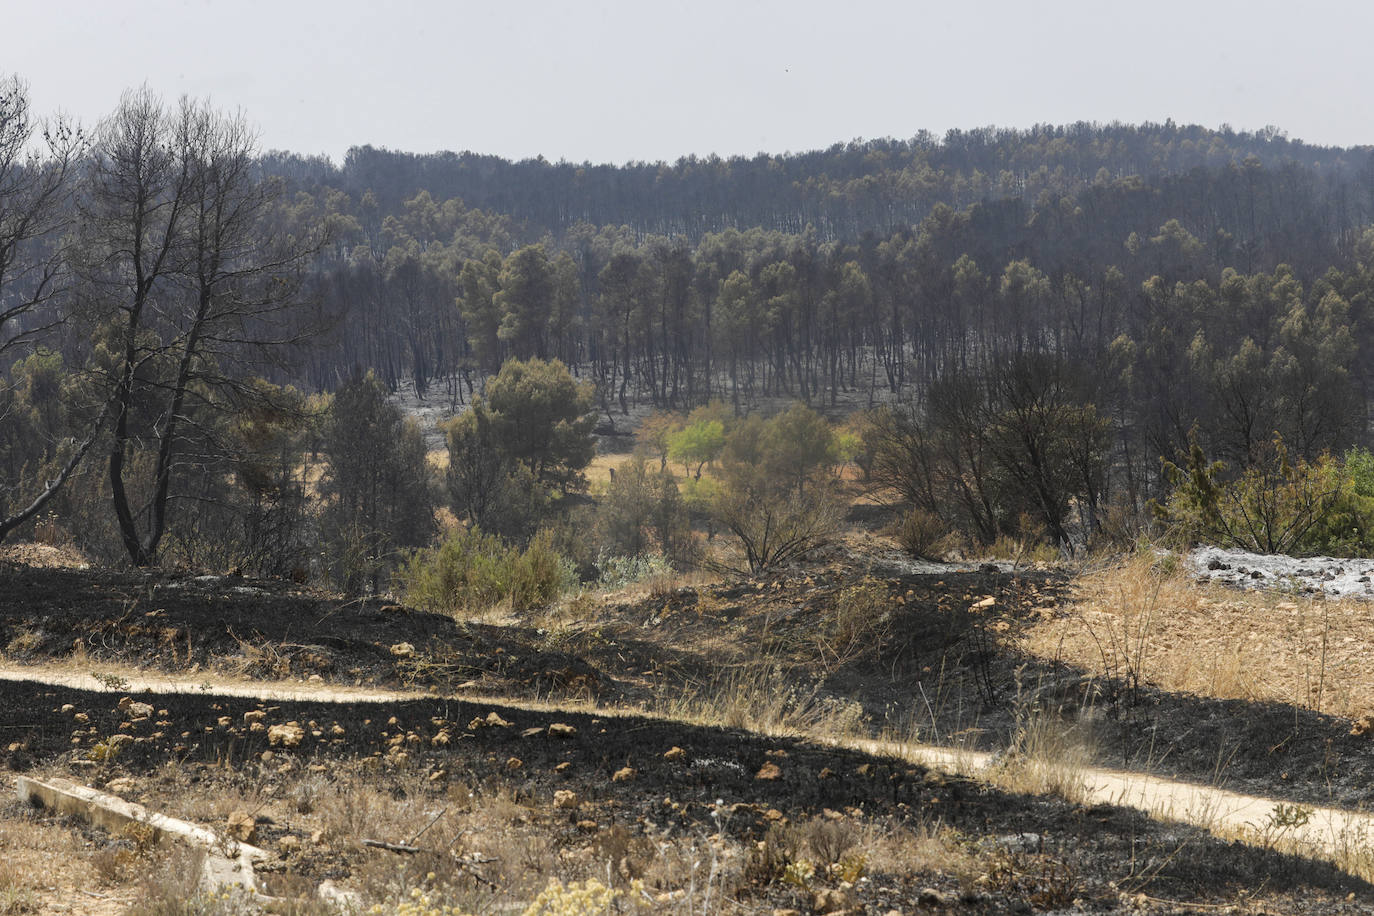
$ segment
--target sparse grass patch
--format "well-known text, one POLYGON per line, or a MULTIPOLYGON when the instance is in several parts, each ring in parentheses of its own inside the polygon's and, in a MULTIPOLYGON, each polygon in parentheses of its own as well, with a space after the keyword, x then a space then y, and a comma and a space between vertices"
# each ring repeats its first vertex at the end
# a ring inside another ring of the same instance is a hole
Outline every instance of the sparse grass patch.
POLYGON ((128 916, 247 916, 261 911, 250 893, 241 888, 224 887, 212 890, 203 888, 201 878, 205 853, 176 846, 151 866, 141 881, 141 894, 128 912, 128 916))
POLYGON ((855 701, 823 696, 818 682, 806 687, 774 660, 762 660, 721 669, 709 682, 685 689, 681 693, 662 701, 661 714, 697 723, 747 729, 771 735, 805 736, 822 739, 840 739, 867 734, 867 722, 862 706, 855 701))
POLYGON ((1001 533, 992 544, 982 551, 983 557, 987 559, 1011 561, 1015 567, 1033 563, 1046 564, 1053 563, 1060 559, 1060 553, 1053 545, 1032 536, 1012 536, 1001 533))
POLYGON ((26 871, 14 862, 0 860, 0 916, 18 916, 25 913, 36 912, 38 908, 38 901, 34 889, 33 878, 26 871))
POLYGON ((39 649, 43 643, 44 635, 40 629, 22 627, 17 629, 9 641, 6 648, 7 653, 14 656, 23 657, 27 656, 39 649))
POLYGON ((1052 795, 1077 804, 1088 801, 1084 773, 1093 763, 1093 748, 1090 731, 1083 720, 1072 721, 1057 710, 1045 710, 1038 705, 1018 715, 1018 726, 1011 743, 995 764, 984 772, 990 782, 1012 792, 1036 795, 1052 795))
POLYGON ((1140 555, 1114 566, 1086 574, 1077 582, 1081 598, 1062 613, 1042 619, 1027 632, 1024 647, 1035 655, 1064 662, 1105 677, 1127 693, 1147 684, 1166 690, 1225 699, 1277 702, 1351 718, 1374 711, 1374 603, 1345 599, 1339 601, 1270 591, 1242 591, 1192 581, 1180 564, 1164 565, 1151 555, 1140 555))
POLYGON ((1260 818, 1241 827, 1228 827, 1211 831, 1224 839, 1242 842, 1252 846, 1313 860, 1329 862, 1341 871, 1367 881, 1374 880, 1374 837, 1366 829, 1346 828, 1333 835, 1314 837, 1308 832, 1314 811, 1302 805, 1278 803, 1260 818))
POLYGON ((25 804, 15 800, 0 805, 0 916, 41 912, 54 893, 63 893, 67 888, 109 886, 95 864, 98 852, 76 832, 44 818, 25 804))

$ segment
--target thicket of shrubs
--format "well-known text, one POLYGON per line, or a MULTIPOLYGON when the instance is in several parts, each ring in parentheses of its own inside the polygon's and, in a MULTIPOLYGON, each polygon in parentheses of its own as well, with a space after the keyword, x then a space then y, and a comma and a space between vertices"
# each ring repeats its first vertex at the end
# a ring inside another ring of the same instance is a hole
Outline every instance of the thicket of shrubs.
POLYGON ((476 529, 459 529, 450 533, 438 546, 419 550, 411 555, 401 574, 406 603, 433 612, 458 615, 501 606, 513 611, 523 611, 546 605, 577 584, 576 573, 569 562, 553 548, 551 533, 542 531, 524 549, 476 529))
POLYGON ((578 584, 610 588, 651 580, 660 584, 674 571, 701 565, 757 572, 790 562, 835 536, 845 508, 833 485, 833 471, 859 448, 855 434, 835 431, 822 416, 798 403, 771 418, 736 418, 728 406, 716 401, 686 415, 656 414, 644 421, 635 453, 620 463, 588 499, 578 494, 591 453, 586 393, 568 382, 565 368, 524 363, 509 371, 514 378, 488 387, 498 392, 520 390, 539 407, 533 413, 516 398, 485 399, 447 427, 450 461, 445 477, 449 506, 461 522, 439 545, 410 552, 397 578, 409 603, 431 610, 460 615, 497 604, 521 611, 547 603, 578 584), (539 439, 528 427, 542 423, 559 427, 556 462, 547 459, 548 443, 517 449, 511 444, 539 439), (722 552, 713 538, 723 529, 739 548, 722 552), (521 423, 502 420, 501 413, 527 415, 521 423), (682 464, 682 482, 669 468, 669 461, 682 464))
POLYGON ((1165 525, 1167 535, 1182 547, 1203 543, 1264 553, 1366 557, 1374 555, 1374 455, 1363 449, 1353 449, 1338 457, 1326 453, 1311 461, 1291 457, 1281 438, 1276 435, 1245 469, 1233 473, 1224 462, 1210 462, 1195 442, 1182 466, 1166 462, 1165 475, 1172 488, 1169 497, 1154 507, 1156 518, 1165 525))

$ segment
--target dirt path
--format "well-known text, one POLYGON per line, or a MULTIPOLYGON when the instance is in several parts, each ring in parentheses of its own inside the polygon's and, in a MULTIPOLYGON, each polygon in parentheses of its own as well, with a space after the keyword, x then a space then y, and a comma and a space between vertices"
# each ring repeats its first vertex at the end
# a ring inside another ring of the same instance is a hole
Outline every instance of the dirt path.
MULTIPOLYGON (((1140 773, 1086 767, 1071 774, 1081 786, 1080 796, 1086 804, 1107 804, 1134 807, 1157 819, 1187 823, 1220 835, 1236 837, 1253 844, 1291 844, 1295 850, 1308 849, 1334 857, 1369 850, 1374 841, 1374 814, 1346 809, 1293 805, 1276 798, 1247 795, 1140 773)), ((876 741, 857 740, 845 742, 845 746, 875 754, 897 756, 928 767, 975 777, 996 763, 994 754, 945 747, 876 741)))
MULTIPOLYGON (((1186 823, 1226 836, 1239 837, 1253 844, 1291 843, 1292 848, 1338 857, 1369 848, 1374 844, 1374 814, 1337 808, 1291 806, 1279 799, 1241 794, 1141 773, 1085 767, 1072 773, 1073 780, 1081 785, 1080 797, 1088 804, 1110 804, 1137 808, 1156 818, 1186 823)), ((328 684, 295 683, 282 685, 229 681, 201 682, 169 676, 128 675, 115 682, 112 677, 72 671, 0 666, 0 680, 36 683, 113 693, 138 693, 196 695, 210 693, 265 700, 340 703, 404 701, 426 696, 422 693, 341 687, 328 684)), ((841 746, 871 754, 899 757, 924 766, 975 777, 997 763, 992 754, 947 747, 857 739, 835 742, 841 746)), ((511 707, 548 710, 560 704, 530 704, 502 697, 501 702, 511 707)), ((597 709, 597 715, 615 716, 615 709, 597 709)))
POLYGON ((417 691, 386 690, 355 688, 328 683, 236 681, 219 677, 194 679, 164 675, 133 674, 103 666, 108 672, 89 673, 73 670, 19 666, 0 666, 0 681, 40 683, 98 692, 130 694, 142 693, 195 695, 208 694, 275 701, 300 701, 341 703, 402 701, 418 699, 433 695, 417 691))

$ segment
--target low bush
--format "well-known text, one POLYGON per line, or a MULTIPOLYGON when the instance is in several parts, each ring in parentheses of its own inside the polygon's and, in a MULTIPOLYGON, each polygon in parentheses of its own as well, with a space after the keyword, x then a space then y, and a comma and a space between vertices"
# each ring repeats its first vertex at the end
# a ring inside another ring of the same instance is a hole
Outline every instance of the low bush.
POLYGON ((936 514, 921 508, 916 508, 909 511, 903 518, 897 530, 897 540, 904 552, 916 559, 935 561, 942 560, 950 548, 951 534, 945 522, 936 514))
POLYGON ((454 532, 439 546, 414 552, 401 576, 406 602, 422 609, 450 614, 471 613, 504 604, 514 611, 521 611, 545 605, 577 583, 573 566, 552 547, 552 535, 546 532, 538 533, 525 550, 507 544, 496 536, 470 529, 454 532))
POLYGON ((670 579, 675 575, 672 564, 662 554, 650 553, 631 556, 600 556, 597 561, 599 571, 598 586, 607 589, 616 589, 654 580, 666 578, 670 579))

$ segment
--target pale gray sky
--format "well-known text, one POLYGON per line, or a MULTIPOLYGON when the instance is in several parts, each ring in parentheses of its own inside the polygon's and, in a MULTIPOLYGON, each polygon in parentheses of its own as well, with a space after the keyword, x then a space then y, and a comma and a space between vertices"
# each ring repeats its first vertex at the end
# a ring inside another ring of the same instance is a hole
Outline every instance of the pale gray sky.
POLYGON ((17 0, 6 5, 0 37, 0 71, 25 77, 39 112, 65 111, 91 125, 115 106, 121 90, 144 83, 170 100, 186 93, 242 110, 260 129, 263 147, 342 157, 349 146, 367 143, 418 152, 467 149, 511 157, 604 161, 676 159, 679 155, 801 151, 849 140, 989 125, 1024 127, 1039 122, 1173 120, 1254 129, 1273 124, 1310 143, 1349 145, 1374 143, 1374 100, 1368 44, 1374 34, 1374 5, 1364 0, 1149 0, 1137 4, 1103 0, 945 0, 941 2, 678 0, 474 2, 467 0, 329 0, 17 0))

